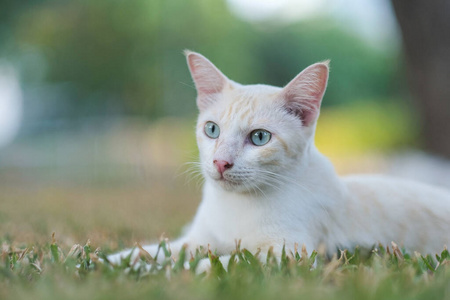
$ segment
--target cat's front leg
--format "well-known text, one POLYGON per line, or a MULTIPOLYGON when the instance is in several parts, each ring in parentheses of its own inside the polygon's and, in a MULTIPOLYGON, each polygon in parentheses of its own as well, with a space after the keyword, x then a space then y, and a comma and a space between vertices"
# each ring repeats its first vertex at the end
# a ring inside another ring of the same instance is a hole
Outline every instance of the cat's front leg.
MULTIPOLYGON (((109 262, 114 265, 120 265, 123 260, 130 257, 130 263, 132 264, 138 260, 141 253, 145 255, 139 247, 135 247, 135 248, 124 250, 120 252, 106 256, 109 262)), ((143 246, 142 245, 142 249, 150 255, 154 259, 159 263, 162 263, 166 256, 163 249, 160 246, 160 244, 152 244, 143 246)), ((186 243, 186 239, 180 237, 180 239, 167 243, 167 249, 170 250, 172 257, 177 258, 179 253, 181 249, 186 243)))
MULTIPOLYGON (((210 258, 205 258, 200 260, 195 269, 195 273, 198 275, 207 272, 205 273, 210 273, 212 267, 210 258)), ((228 266, 230 262, 230 260, 232 256, 230 255, 221 255, 223 256, 219 256, 219 260, 225 270, 228 270, 228 266)), ((261 262, 264 266, 267 262, 267 258, 268 256, 267 252, 265 253, 260 253, 255 257, 261 262)), ((272 257, 274 257, 278 264, 280 264, 281 260, 281 255, 276 255, 272 257)), ((239 262, 239 257, 235 255, 233 259, 237 262, 239 262)))
POLYGON ((131 254, 131 260, 135 259, 137 256, 139 252, 139 249, 137 248, 133 248, 131 249, 127 249, 117 253, 113 254, 111 254, 106 257, 108 262, 114 265, 120 265, 122 260, 123 260, 130 256, 131 254))
MULTIPOLYGON (((211 263, 210 258, 205 258, 200 260, 195 269, 195 273, 198 275, 207 272, 205 273, 209 273, 211 269, 211 263)), ((226 270, 228 269, 228 265, 231 258, 231 255, 222 255, 224 256, 219 256, 219 260, 221 263, 224 269, 226 270)))
MULTIPOLYGON (((251 251, 259 261, 263 265, 267 264, 267 259, 270 251, 272 255, 279 265, 281 261, 282 250, 283 246, 275 247, 266 247, 262 250, 259 248, 255 250, 251 251)), ((201 274, 205 272, 210 273, 212 266, 210 258, 205 258, 200 260, 196 267, 195 272, 197 275, 201 274)), ((222 255, 218 257, 220 262, 225 270, 228 270, 228 266, 233 255, 222 255)), ((234 260, 239 263, 239 256, 234 254, 234 260)))

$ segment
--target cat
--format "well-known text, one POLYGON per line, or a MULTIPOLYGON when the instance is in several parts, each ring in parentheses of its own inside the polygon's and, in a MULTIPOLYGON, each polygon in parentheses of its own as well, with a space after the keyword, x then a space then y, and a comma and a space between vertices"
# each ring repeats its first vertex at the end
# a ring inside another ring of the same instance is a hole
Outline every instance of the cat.
MULTIPOLYGON (((371 248, 375 244, 390 245, 393 240, 410 250, 425 253, 439 253, 450 240, 450 192, 424 184, 378 175, 363 175, 339 177, 330 162, 314 146, 314 133, 329 75, 329 61, 320 62, 307 67, 283 88, 266 85, 242 85, 229 79, 205 57, 198 53, 186 51, 187 62, 197 91, 197 104, 199 111, 196 133, 202 172, 205 178, 202 201, 191 225, 184 235, 170 244, 174 258, 184 244, 190 252, 200 246, 207 247, 221 255, 224 263, 235 248, 235 240, 241 240, 241 247, 254 252, 261 250, 262 255, 271 249, 276 256, 280 256, 283 246, 292 251, 297 243, 304 246, 308 252, 323 246, 330 255, 338 249, 352 249, 356 246, 371 248)), ((131 254, 133 250, 126 250, 107 257, 113 263, 119 263, 121 259, 131 254)), ((158 248, 157 244, 142 247, 154 257, 158 248)), ((137 256, 139 250, 134 250, 133 256, 137 256)))

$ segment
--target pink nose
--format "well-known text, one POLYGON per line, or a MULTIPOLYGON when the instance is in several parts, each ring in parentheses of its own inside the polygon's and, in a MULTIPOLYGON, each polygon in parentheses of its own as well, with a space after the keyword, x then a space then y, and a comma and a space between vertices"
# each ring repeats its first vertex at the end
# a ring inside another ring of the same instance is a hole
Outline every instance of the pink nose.
POLYGON ((220 174, 222 175, 225 170, 230 169, 233 165, 233 163, 230 163, 226 161, 222 160, 214 160, 213 162, 217 169, 220 174))

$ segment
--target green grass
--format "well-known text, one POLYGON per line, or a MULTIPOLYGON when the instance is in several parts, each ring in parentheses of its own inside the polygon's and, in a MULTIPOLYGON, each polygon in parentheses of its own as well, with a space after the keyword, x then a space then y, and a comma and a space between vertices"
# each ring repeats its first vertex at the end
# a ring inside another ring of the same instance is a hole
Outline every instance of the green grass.
POLYGON ((69 249, 61 249, 54 239, 51 243, 21 247, 13 247, 3 240, 0 264, 0 299, 162 299, 166 298, 179 299, 370 299, 450 299, 450 254, 446 249, 436 257, 406 254, 394 245, 391 249, 379 247, 366 254, 356 248, 353 253, 342 251, 329 260, 316 252, 309 255, 302 251, 294 253, 283 253, 280 263, 269 253, 267 261, 264 265, 256 258, 257 254, 238 248, 233 253, 226 271, 215 254, 204 250, 198 251, 193 255, 181 253, 190 257, 191 270, 185 270, 179 260, 173 261, 163 242, 161 250, 166 254, 166 260, 159 265, 146 253, 142 253, 140 260, 151 266, 151 271, 127 259, 120 267, 97 261, 99 257, 105 258, 104 253, 89 242, 84 246, 76 245, 69 249), (212 265, 211 272, 196 275, 194 270, 199 259, 209 259, 212 265), (315 261, 315 267, 311 267, 315 261))
MULTIPOLYGON (((137 241, 147 243, 164 233, 171 238, 179 236, 181 228, 192 219, 202 195, 195 182, 183 175, 180 167, 195 148, 192 126, 183 126, 168 120, 145 130, 132 130, 109 135, 100 144, 68 136, 63 142, 50 144, 66 145, 59 155, 66 157, 70 151, 83 153, 81 160, 70 156, 74 163, 70 165, 58 165, 54 155, 45 155, 50 167, 16 168, 0 168, 0 300, 15 299, 239 299, 450 299, 450 266, 448 252, 443 252, 437 257, 403 253, 399 248, 385 250, 381 248, 369 255, 362 255, 363 251, 341 252, 330 260, 319 254, 286 254, 279 265, 272 260, 264 266, 255 259, 256 254, 240 249, 233 257, 240 257, 239 262, 230 264, 226 273, 212 253, 200 252, 194 256, 193 265, 200 258, 211 259, 213 266, 211 274, 196 275, 192 270, 185 270, 167 260, 163 268, 157 268, 150 274, 142 269, 131 268, 127 264, 117 267, 96 263, 96 257, 131 246, 137 241), (90 244, 73 248, 74 243, 84 243, 87 239, 91 240, 90 244), (120 157, 120 161, 105 161, 111 157, 120 157), (94 149, 92 145, 104 145, 102 149, 94 149), (56 232, 56 240, 50 238, 51 232, 56 232), (317 267, 310 269, 313 258, 317 267)), ((322 150, 328 153, 350 153, 352 157, 331 157, 340 171, 359 170, 369 161, 378 168, 382 164, 371 157, 358 160, 353 156, 367 150, 372 143, 388 149, 399 141, 406 143, 412 135, 401 133, 407 121, 397 124, 398 118, 383 110, 375 108, 368 109, 355 109, 345 116, 343 110, 324 112, 318 130, 318 141, 322 150), (378 123, 389 125, 387 130, 377 133, 372 132, 378 123), (340 128, 349 136, 344 139, 332 128, 340 128), (363 115, 363 111, 369 111, 374 117, 363 115), (351 117, 354 122, 346 122, 351 117)), ((1 156, 4 161, 14 158, 24 149, 36 149, 36 140, 12 151, 10 156, 1 156)), ((52 148, 43 146, 39 153, 51 153, 52 148)), ((143 259, 151 263, 151 258, 144 255, 143 259)))

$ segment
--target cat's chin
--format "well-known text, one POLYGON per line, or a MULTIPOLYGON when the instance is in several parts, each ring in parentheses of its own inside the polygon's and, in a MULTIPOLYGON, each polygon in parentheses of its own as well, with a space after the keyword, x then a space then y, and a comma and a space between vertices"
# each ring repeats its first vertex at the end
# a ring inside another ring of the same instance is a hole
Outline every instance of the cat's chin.
POLYGON ((228 192, 231 192, 243 194, 257 194, 257 192, 261 190, 258 188, 252 188, 245 184, 240 182, 237 182, 229 180, 223 178, 221 179, 214 179, 212 180, 215 186, 219 188, 228 192))
POLYGON ((244 185, 240 183, 221 178, 222 179, 213 179, 216 184, 217 185, 223 189, 227 191, 239 191, 244 189, 244 185))
POLYGON ((244 193, 248 190, 243 183, 241 183, 234 181, 228 180, 224 178, 214 178, 210 177, 211 179, 212 184, 217 188, 230 192, 244 193))
POLYGON ((247 178, 244 180, 238 180, 231 174, 225 174, 222 176, 216 173, 210 173, 206 172, 206 177, 210 179, 211 184, 217 188, 225 191, 243 194, 258 194, 263 189, 262 187, 249 184, 249 179, 247 178))

